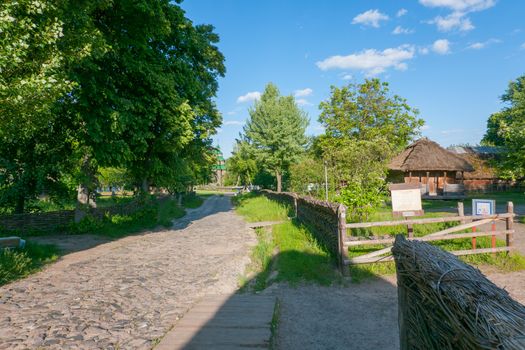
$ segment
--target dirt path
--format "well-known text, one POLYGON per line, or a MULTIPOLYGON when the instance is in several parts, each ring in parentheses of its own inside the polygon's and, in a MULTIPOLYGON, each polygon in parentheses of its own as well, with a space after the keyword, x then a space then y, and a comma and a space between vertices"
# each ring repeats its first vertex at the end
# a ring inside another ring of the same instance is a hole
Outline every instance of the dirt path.
MULTIPOLYGON (((346 287, 301 286, 294 288, 283 285, 273 285, 263 293, 277 296, 280 303, 280 314, 279 325, 275 344, 277 349, 340 349, 373 350, 377 349, 394 350, 399 349, 399 337, 397 319, 397 291, 395 276, 385 276, 355 285, 351 283, 346 287)), ((481 269, 489 279, 499 286, 506 289, 513 298, 525 305, 525 271, 502 273, 489 267, 481 269)), ((525 225, 515 223, 516 232, 514 242, 516 249, 525 255, 525 225)), ((505 229, 499 224, 497 229, 505 229)), ((490 225, 484 229, 490 231, 490 225)))
POLYGON ((204 295, 230 292, 236 289, 239 275, 248 261, 249 246, 255 243, 255 236, 242 219, 233 212, 229 196, 209 198, 199 209, 192 210, 170 230, 129 237, 65 256, 59 262, 32 276, 0 288, 0 349, 33 349, 41 347, 48 349, 148 349, 196 302, 204 295))

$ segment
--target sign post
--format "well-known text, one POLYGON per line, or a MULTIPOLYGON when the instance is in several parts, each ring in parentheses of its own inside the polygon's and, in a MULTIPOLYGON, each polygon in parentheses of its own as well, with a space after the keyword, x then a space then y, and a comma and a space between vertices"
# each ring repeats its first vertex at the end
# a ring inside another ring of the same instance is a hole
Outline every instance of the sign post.
MULTIPOLYGON (((496 211, 496 205, 495 200, 485 199, 472 199, 472 215, 475 216, 494 215, 496 211)), ((474 251, 477 247, 476 237, 472 237, 472 248, 474 251)), ((493 249, 496 247, 496 237, 492 236, 491 244, 493 249)), ((492 230, 495 231, 495 224, 493 220, 492 226, 492 230)), ((472 232, 476 232, 476 227, 472 227, 472 232)))
MULTIPOLYGON (((424 214, 421 201, 421 193, 419 184, 399 183, 401 184, 391 184, 389 188, 391 192, 392 206, 392 212, 394 216, 402 216, 406 219, 409 217, 420 216, 424 214)), ((413 237, 413 229, 412 225, 407 225, 407 231, 409 239, 413 237)))

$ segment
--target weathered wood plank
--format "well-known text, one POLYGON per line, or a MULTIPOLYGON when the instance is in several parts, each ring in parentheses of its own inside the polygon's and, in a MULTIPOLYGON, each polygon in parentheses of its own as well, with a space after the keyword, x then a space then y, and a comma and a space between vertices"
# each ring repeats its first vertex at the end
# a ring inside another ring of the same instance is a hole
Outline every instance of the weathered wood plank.
POLYGON ((0 248, 5 248, 9 247, 14 248, 20 247, 24 245, 25 241, 24 241, 19 237, 11 236, 13 237, 10 237, 0 238, 0 248))
POLYGON ((267 221, 261 222, 249 223, 249 227, 252 228, 258 228, 271 226, 284 223, 288 221, 282 220, 280 221, 267 221))
MULTIPOLYGON (((497 231, 485 231, 475 232, 456 234, 449 234, 442 237, 440 236, 437 237, 433 236, 424 236, 420 237, 406 238, 408 240, 431 241, 446 240, 468 238, 474 237, 493 236, 498 236, 510 234, 514 233, 514 230, 501 230, 497 231)), ((353 241, 346 241, 344 245, 348 247, 364 245, 385 244, 392 244, 395 239, 393 238, 386 239, 363 240, 353 241)))
MULTIPOLYGON (((448 252, 452 254, 458 256, 478 254, 487 253, 495 253, 509 251, 512 249, 509 247, 499 247, 497 248, 487 248, 472 250, 473 249, 466 250, 450 251, 448 252)), ((345 261, 345 265, 365 264, 370 263, 386 262, 394 260, 393 255, 390 255, 382 257, 362 258, 365 256, 356 257, 345 261)))
POLYGON ((480 216, 457 216, 434 218, 411 219, 409 220, 394 220, 390 221, 374 222, 352 223, 346 225, 346 228, 362 228, 375 227, 394 226, 412 224, 412 225, 423 224, 436 223, 451 222, 477 220, 482 220, 486 219, 495 220, 505 219, 510 217, 514 217, 516 215, 513 213, 503 213, 503 214, 480 216))
POLYGON ((276 299, 272 296, 242 295, 229 295, 227 296, 208 296, 188 312, 161 341, 155 350, 196 349, 233 349, 256 348, 268 348, 271 334, 270 326, 273 315, 276 299))

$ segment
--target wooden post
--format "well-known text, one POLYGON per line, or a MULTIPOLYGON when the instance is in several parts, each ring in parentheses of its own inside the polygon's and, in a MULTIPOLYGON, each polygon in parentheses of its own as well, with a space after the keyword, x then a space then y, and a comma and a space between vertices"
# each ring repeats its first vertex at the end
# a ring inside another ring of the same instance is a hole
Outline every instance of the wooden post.
MULTIPOLYGON (((497 236, 493 235, 491 237, 491 246, 492 248, 496 248, 496 237, 497 236)), ((496 225, 495 221, 492 221, 492 223, 491 228, 493 232, 496 231, 496 225)), ((491 255, 495 258, 496 257, 496 253, 494 253, 491 255)))
POLYGON ((294 210, 295 218, 298 218, 298 199, 296 194, 293 194, 294 202, 294 210))
MULTIPOLYGON (((408 307, 410 304, 409 295, 406 288, 407 278, 403 272, 399 267, 399 263, 396 259, 397 290, 398 294, 398 320, 399 334, 400 350, 410 350, 409 341, 409 335, 410 327, 408 322, 409 318, 407 313, 408 307)), ((397 235, 395 240, 394 247, 398 241, 400 242, 405 239, 401 235, 397 235)))
POLYGON ((348 269, 345 264, 345 260, 349 260, 348 249, 344 244, 346 240, 346 207, 341 204, 338 208, 338 241, 339 257, 339 261, 341 272, 343 276, 348 276, 348 269))
MULTIPOLYGON (((414 233, 413 226, 412 224, 407 224, 407 234, 408 238, 413 238, 414 233)), ((409 217, 404 217, 405 220, 409 219, 407 218, 409 217)))
MULTIPOLYGON (((458 202, 457 204, 458 216, 463 217, 464 217, 464 203, 462 202, 458 202)), ((463 224, 466 222, 463 220, 459 223, 463 224)))
MULTIPOLYGON (((506 235, 506 246, 512 249, 513 243, 513 235, 514 234, 510 233, 506 235)), ((513 218, 514 217, 510 216, 506 219, 506 230, 513 230, 513 218)), ((511 214, 515 213, 514 212, 513 202, 508 201, 510 202, 507 202, 507 213, 511 214)))

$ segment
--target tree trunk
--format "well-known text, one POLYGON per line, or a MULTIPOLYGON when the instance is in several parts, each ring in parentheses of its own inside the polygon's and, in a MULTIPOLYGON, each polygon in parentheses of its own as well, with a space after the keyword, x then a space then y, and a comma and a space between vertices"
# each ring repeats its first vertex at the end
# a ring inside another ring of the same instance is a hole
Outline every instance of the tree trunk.
POLYGON ((77 188, 77 203, 75 211, 75 222, 79 222, 86 216, 88 207, 96 208, 96 194, 94 188, 96 187, 96 183, 95 170, 91 163, 90 155, 85 155, 83 159, 81 167, 82 179, 79 184, 77 188))
POLYGON ((144 178, 142 182, 141 189, 144 195, 145 193, 145 195, 149 194, 149 182, 147 178, 144 178))
POLYGON ((277 191, 278 193, 282 192, 282 175, 280 171, 278 170, 276 170, 277 187, 277 191))

